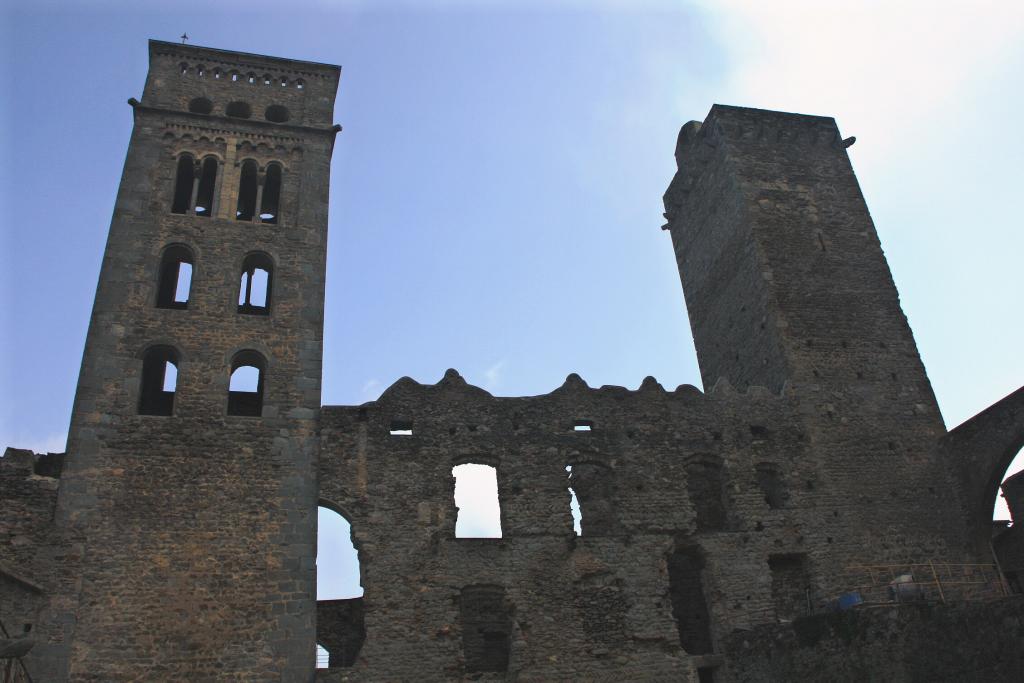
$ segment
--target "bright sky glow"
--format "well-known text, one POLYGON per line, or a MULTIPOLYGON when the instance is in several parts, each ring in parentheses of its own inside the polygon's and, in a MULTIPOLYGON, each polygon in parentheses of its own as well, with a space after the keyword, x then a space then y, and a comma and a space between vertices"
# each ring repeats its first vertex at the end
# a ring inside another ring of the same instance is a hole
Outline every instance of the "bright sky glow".
POLYGON ((649 374, 668 386, 700 383, 669 238, 663 233, 660 198, 674 171, 672 152, 678 128, 719 102, 835 116, 844 134, 858 136, 851 155, 945 419, 952 428, 1024 383, 1021 259, 1024 235, 1018 208, 1024 140, 1018 133, 1024 102, 1024 4, 1008 2, 773 2, 531 1, 217 3, 108 0, 76 3, 12 0, 0 8, 0 36, 9 96, 2 99, 0 202, 4 207, 0 272, 0 445, 63 451, 90 308, 132 120, 126 98, 140 95, 146 73, 146 38, 173 40, 185 30, 197 44, 343 64, 335 119, 344 126, 333 158, 323 397, 325 404, 356 404, 372 399, 403 374, 431 383, 455 366, 472 382, 502 396, 547 393, 576 371, 593 386, 616 384, 634 388, 649 374))
POLYGON ((452 473, 456 480, 454 498, 458 510, 455 530, 457 538, 502 538, 497 481, 495 467, 479 464, 462 464, 453 468, 452 473))

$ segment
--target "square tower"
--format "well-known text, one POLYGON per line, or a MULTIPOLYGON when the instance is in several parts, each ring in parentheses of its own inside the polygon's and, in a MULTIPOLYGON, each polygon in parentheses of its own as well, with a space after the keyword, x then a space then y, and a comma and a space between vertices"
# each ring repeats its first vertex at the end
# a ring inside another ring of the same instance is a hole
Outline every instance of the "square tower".
POLYGON ((79 594, 69 597, 69 623, 74 623, 64 676, 71 680, 311 680, 314 668, 316 480, 330 160, 337 131, 331 120, 340 71, 336 66, 150 40, 150 67, 141 101, 132 100, 134 124, 109 233, 85 349, 69 435, 67 467, 58 505, 58 522, 83 540, 79 594))

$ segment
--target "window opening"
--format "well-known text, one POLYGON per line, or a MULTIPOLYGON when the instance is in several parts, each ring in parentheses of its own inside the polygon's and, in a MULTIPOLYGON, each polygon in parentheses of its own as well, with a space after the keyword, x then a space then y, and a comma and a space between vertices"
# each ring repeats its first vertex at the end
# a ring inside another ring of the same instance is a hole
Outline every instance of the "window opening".
POLYGON ((769 557, 768 563, 771 576, 771 586, 773 601, 775 605, 777 618, 783 621, 791 621, 797 617, 810 613, 810 596, 809 579, 807 574, 806 555, 774 555, 769 557))
POLYGON ((267 166, 262 185, 258 190, 261 194, 260 199, 260 211, 259 218, 260 222, 271 224, 277 224, 278 220, 280 196, 282 180, 282 172, 280 164, 272 163, 267 166))
POLYGON ((254 253, 246 256, 243 261, 238 303, 238 312, 243 314, 268 315, 270 306, 273 268, 273 263, 268 255, 261 253, 254 253))
POLYGON ((213 72, 214 79, 220 79, 222 74, 221 75, 221 71, 219 68, 215 68, 213 72))
POLYGON ((176 392, 178 355, 173 348, 165 346, 155 346, 146 351, 143 360, 139 407, 138 412, 143 415, 169 416, 173 414, 174 397, 176 392))
POLYGON ((613 533, 616 526, 616 518, 614 506, 613 479, 611 468, 595 463, 577 463, 566 468, 569 473, 570 492, 577 501, 580 517, 577 535, 595 536, 613 533))
POLYGON ((213 208, 218 162, 215 157, 207 157, 202 163, 199 181, 197 186, 194 211, 197 216, 202 216, 209 217, 213 212, 213 208))
POLYGON ((773 463, 759 463, 756 467, 757 479, 765 500, 771 509, 778 509, 784 507, 788 499, 788 493, 786 485, 777 465, 773 463))
POLYGON ((239 78, 239 74, 236 72, 232 71, 230 74, 230 80, 233 82, 237 82, 239 78))
POLYGON ((202 64, 197 67, 197 74, 200 78, 205 76, 205 68, 202 64))
POLYGON ((589 420, 576 420, 574 423, 574 431, 579 432, 588 432, 593 430, 594 425, 593 421, 589 420))
POLYGON ((713 457, 705 457, 690 462, 686 468, 688 493, 696 515, 696 528, 698 532, 717 531, 724 529, 726 522, 726 507, 724 503, 724 479, 722 465, 720 459, 713 457))
POLYGON ((673 615, 676 620, 680 643, 684 650, 691 655, 707 654, 713 652, 708 609, 704 592, 702 574, 704 567, 704 561, 698 550, 691 547, 674 550, 668 557, 669 586, 673 615))
POLYGON ((318 642, 316 645, 316 669, 325 669, 329 668, 329 652, 318 642))
POLYGON ((177 162, 174 193, 172 201, 171 213, 184 214, 188 213, 192 205, 192 193, 196 178, 195 159, 189 154, 182 154, 177 162))
POLYGON ((393 420, 391 423, 389 433, 392 436, 411 436, 413 433, 413 422, 404 420, 393 420))
POLYGON ((264 375, 266 364, 262 356, 254 351, 244 351, 238 353, 232 361, 228 400, 228 415, 261 417, 262 411, 264 388, 264 375))
POLYGON ((271 85, 272 81, 270 76, 266 74, 263 77, 263 82, 265 86, 267 86, 271 85))
POLYGON ((185 76, 188 72, 188 67, 187 63, 181 63, 180 65, 179 63, 180 74, 185 76))
POLYGON ((255 74, 250 73, 247 78, 248 83, 251 84, 255 84, 256 80, 256 78, 255 74))
POLYGON ((468 463, 455 466, 452 470, 452 474, 455 479, 454 498, 457 511, 455 531, 456 538, 502 538, 502 533, 496 468, 489 465, 468 463))
POLYGON ((568 465, 565 469, 569 476, 570 482, 568 489, 571 497, 570 502, 570 511, 573 522, 573 529, 576 536, 582 536, 581 518, 582 520, 580 505, 576 493, 572 486, 572 465, 568 465))
POLYGON ((287 87, 288 82, 286 77, 282 77, 280 81, 280 85, 283 87, 287 87))
POLYGON ((184 246, 176 245, 167 248, 164 252, 161 261, 158 285, 156 307, 163 308, 186 309, 188 304, 194 259, 190 250, 184 246))
POLYGON ((511 644, 512 618, 512 610, 506 599, 504 588, 499 586, 480 585, 463 587, 459 599, 463 650, 466 670, 472 672, 496 672, 507 671, 511 644))
POLYGON ((252 160, 246 160, 241 166, 240 180, 236 212, 236 220, 250 221, 255 217, 258 176, 258 167, 256 162, 252 160))
POLYGON ((304 88, 304 82, 301 78, 296 81, 296 88, 300 90, 304 88))

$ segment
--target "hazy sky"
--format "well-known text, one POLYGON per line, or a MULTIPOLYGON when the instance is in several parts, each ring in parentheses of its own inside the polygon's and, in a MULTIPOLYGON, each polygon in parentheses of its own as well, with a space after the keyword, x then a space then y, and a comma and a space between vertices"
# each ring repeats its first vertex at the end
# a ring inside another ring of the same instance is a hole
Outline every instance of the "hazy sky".
POLYGON ((2 103, 2 245, 0 249, 0 444, 62 451, 105 238, 132 122, 126 99, 140 96, 147 67, 147 38, 173 40, 186 30, 193 44, 342 64, 335 120, 343 126, 333 161, 323 402, 349 405, 372 399, 403 374, 432 384, 451 366, 474 383, 500 395, 545 394, 576 371, 591 385, 616 384, 634 388, 649 374, 668 387, 700 381, 669 238, 661 229, 661 196, 674 172, 673 149, 679 127, 717 102, 835 116, 844 135, 858 137, 850 152, 948 427, 953 427, 1024 383, 1021 259, 1024 231, 1020 216, 1024 46, 1024 4, 1008 2, 703 2, 192 2, 5 2, 0 21, 6 87, 2 103))

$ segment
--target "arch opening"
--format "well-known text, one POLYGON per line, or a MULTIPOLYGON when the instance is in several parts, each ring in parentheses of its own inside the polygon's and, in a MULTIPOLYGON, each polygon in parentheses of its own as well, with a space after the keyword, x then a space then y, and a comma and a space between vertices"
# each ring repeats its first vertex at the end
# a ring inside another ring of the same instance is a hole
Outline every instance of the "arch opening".
POLYGON ((194 211, 197 216, 209 217, 213 212, 213 208, 218 162, 215 157, 207 157, 202 162, 199 180, 196 192, 194 211))
POLYGON ((209 114, 212 112, 213 104, 208 98, 198 97, 193 99, 189 102, 188 109, 189 112, 203 114, 209 114))
POLYGON ((260 204, 260 212, 259 216, 260 222, 271 224, 278 224, 278 219, 282 178, 282 167, 275 162, 268 165, 265 173, 260 204))
POLYGON ((195 176, 195 161, 191 154, 182 154, 177 161, 174 190, 171 212, 177 214, 187 214, 190 208, 192 192, 195 176))
POLYGON ((179 353, 171 346, 154 346, 147 350, 143 357, 142 373, 138 411, 140 415, 172 416, 177 380, 177 368, 179 361, 179 353))
POLYGON ((160 267, 156 306, 159 308, 186 309, 188 305, 194 260, 192 252, 186 247, 182 245, 173 245, 164 250, 160 267))
POLYGON ((253 220, 256 210, 256 201, 258 185, 258 164, 253 160, 247 160, 242 163, 240 177, 238 196, 236 210, 236 220, 247 221, 253 220))
MULTIPOLYGON (((251 118, 251 107, 248 103, 241 101, 233 101, 228 104, 225 111, 226 115, 230 117, 246 119, 251 118)), ((238 80, 237 74, 233 74, 232 78, 233 82, 238 80)))
POLYGON ((262 355, 255 351, 248 350, 237 353, 232 361, 228 397, 228 415, 258 417, 262 415, 264 392, 264 377, 266 369, 266 362, 262 355))
POLYGON ((318 508, 318 522, 316 566, 317 578, 317 668, 349 667, 353 665, 365 640, 365 627, 358 545, 349 520, 334 507, 322 502, 318 508))

